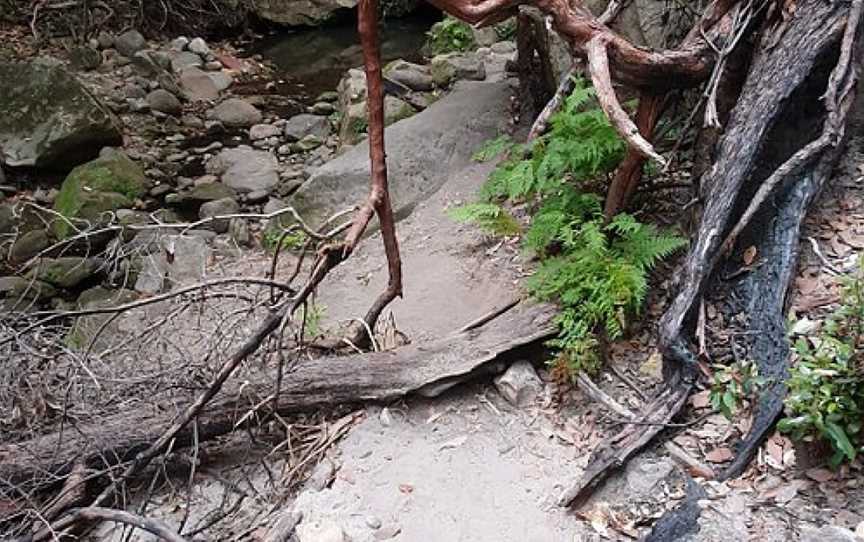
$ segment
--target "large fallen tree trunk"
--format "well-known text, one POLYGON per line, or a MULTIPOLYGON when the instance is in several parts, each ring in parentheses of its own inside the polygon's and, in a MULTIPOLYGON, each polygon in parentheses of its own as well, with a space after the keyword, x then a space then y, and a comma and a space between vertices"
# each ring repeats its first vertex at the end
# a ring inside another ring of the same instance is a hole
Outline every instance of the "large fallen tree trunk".
MULTIPOLYGON (((320 408, 371 401, 388 401, 416 392, 434 395, 454 385, 487 373, 502 370, 505 362, 519 355, 520 349, 535 345, 555 333, 554 308, 548 305, 521 304, 482 326, 453 334, 431 342, 408 346, 392 351, 302 361, 283 383, 278 398, 261 402, 274 392, 275 371, 263 372, 251 381, 233 383, 203 409, 195 421, 176 435, 172 448, 176 450, 191 445, 196 439, 202 442, 227 434, 247 422, 269 415, 273 404, 280 415, 288 415, 320 408)), ((28 441, 0 446, 0 480, 24 493, 47 489, 61 483, 77 463, 98 470, 132 459, 158 439, 175 420, 177 413, 159 410, 156 405, 142 405, 141 409, 121 411, 112 416, 76 426, 73 430, 45 435, 28 441)))

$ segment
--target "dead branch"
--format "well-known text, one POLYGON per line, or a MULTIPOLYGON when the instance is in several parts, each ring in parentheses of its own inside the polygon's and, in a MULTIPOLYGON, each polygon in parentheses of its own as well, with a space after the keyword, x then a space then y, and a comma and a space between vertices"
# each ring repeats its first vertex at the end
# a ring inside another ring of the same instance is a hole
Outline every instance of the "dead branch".
POLYGON ((166 524, 160 520, 152 518, 145 518, 125 511, 91 506, 92 507, 73 509, 68 515, 76 520, 93 521, 109 521, 121 523, 135 527, 146 531, 168 542, 187 542, 185 538, 176 533, 166 524))

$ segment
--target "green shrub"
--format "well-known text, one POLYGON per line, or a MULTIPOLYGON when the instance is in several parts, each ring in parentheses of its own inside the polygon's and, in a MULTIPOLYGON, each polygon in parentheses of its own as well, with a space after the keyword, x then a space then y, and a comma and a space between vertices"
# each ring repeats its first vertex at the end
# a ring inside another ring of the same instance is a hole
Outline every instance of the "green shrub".
POLYGON ((861 429, 864 416, 864 256, 861 256, 856 274, 844 280, 840 306, 825 321, 819 333, 797 339, 792 347, 798 360, 793 364, 788 382, 789 392, 786 401, 787 416, 777 425, 781 431, 789 433, 795 441, 827 441, 835 452, 830 462, 835 466, 844 461, 853 461, 864 449, 864 434, 861 429))
POLYGON ((424 49, 430 54, 435 55, 454 52, 463 52, 475 49, 476 45, 473 28, 466 23, 452 17, 448 16, 441 21, 435 23, 427 33, 427 39, 424 49))
POLYGON ((715 365, 712 385, 709 397, 713 408, 723 414, 727 419, 731 420, 735 412, 739 410, 745 402, 752 401, 758 391, 764 384, 764 380, 759 376, 757 364, 751 362, 737 362, 730 366, 715 365))
POLYGON ((269 227, 264 230, 261 242, 264 249, 269 252, 275 252, 281 237, 281 250, 300 250, 309 238, 307 234, 301 230, 295 230, 286 234, 283 238, 283 234, 286 230, 281 227, 269 227))
POLYGON ((493 233, 514 232, 512 216, 500 207, 501 201, 528 202, 532 211, 531 223, 523 237, 523 246, 540 257, 539 267, 526 283, 529 291, 536 299, 557 302, 561 309, 556 319, 560 332, 550 344, 561 351, 556 364, 571 373, 596 369, 599 363, 597 331, 614 340, 621 336, 630 317, 639 311, 647 292, 647 274, 657 262, 686 244, 680 237, 659 232, 654 226, 641 223, 629 215, 621 214, 606 222, 601 198, 590 190, 590 184, 613 170, 623 157, 625 146, 594 101, 594 90, 580 79, 561 111, 552 118, 550 131, 529 148, 500 138, 489 142, 474 155, 476 159, 483 160, 508 153, 481 189, 480 196, 483 201, 452 210, 450 215, 462 221, 471 221, 493 233))

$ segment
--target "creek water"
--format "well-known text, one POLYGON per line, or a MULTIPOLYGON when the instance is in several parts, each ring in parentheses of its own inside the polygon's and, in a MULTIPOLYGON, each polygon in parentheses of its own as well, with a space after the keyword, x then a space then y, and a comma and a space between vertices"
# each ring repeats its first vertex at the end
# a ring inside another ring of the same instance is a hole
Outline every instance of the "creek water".
MULTIPOLYGON (((354 21, 345 22, 312 29, 292 31, 268 38, 255 51, 271 61, 279 68, 292 98, 308 104, 323 92, 335 90, 341 78, 348 69, 362 66, 362 50, 354 21)), ((404 18, 385 21, 381 27, 381 45, 382 57, 385 62, 399 58, 414 61, 422 60, 422 49, 428 29, 436 20, 423 14, 404 18)))

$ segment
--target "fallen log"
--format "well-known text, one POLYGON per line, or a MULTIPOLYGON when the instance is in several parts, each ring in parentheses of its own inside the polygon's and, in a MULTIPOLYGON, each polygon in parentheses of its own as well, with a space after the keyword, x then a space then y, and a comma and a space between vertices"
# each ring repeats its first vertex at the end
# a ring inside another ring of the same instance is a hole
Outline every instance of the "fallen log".
MULTIPOLYGON (((229 433, 239 427, 253 425, 268 417, 269 405, 276 403, 278 415, 287 415, 340 405, 393 400, 415 392, 427 394, 440 393, 455 385, 504 368, 507 361, 555 334, 557 329, 553 322, 555 308, 550 305, 521 303, 486 324, 430 342, 407 346, 392 351, 301 361, 291 373, 286 374, 277 401, 261 401, 273 393, 276 370, 263 372, 250 381, 231 383, 203 409, 195 422, 177 433, 172 449, 177 450, 192 445, 196 437, 201 443, 229 433), (258 404, 261 415, 250 415, 258 404)), ((170 412, 160 411, 156 405, 141 405, 139 409, 120 412, 111 416, 76 424, 73 430, 43 435, 27 441, 0 446, 0 479, 5 482, 4 493, 10 486, 23 493, 46 490, 61 484, 77 462, 97 471, 133 459, 138 452, 146 449, 164 433, 184 407, 170 412)))

